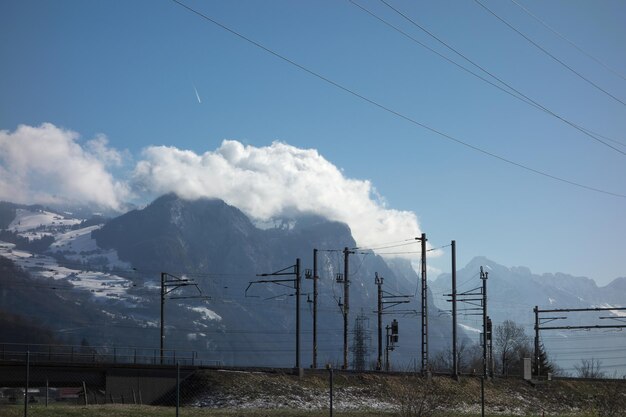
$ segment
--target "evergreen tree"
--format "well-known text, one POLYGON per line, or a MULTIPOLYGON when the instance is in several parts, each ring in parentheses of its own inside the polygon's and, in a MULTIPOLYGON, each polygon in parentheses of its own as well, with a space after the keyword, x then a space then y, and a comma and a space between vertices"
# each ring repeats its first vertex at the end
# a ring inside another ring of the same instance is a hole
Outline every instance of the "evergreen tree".
MULTIPOLYGON (((539 346, 538 359, 539 357, 539 375, 546 375, 546 377, 548 373, 554 373, 555 367, 549 359, 547 354, 543 343, 540 343, 539 346)), ((534 366, 535 358, 533 358, 533 368, 534 366)))

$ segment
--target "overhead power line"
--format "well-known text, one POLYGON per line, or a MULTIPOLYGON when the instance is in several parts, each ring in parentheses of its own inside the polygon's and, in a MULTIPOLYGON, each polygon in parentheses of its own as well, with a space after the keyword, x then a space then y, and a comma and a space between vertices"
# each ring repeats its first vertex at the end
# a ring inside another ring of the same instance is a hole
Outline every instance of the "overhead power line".
POLYGON ((397 31, 419 45, 441 57, 450 63, 507 94, 551 116, 575 129, 592 139, 621 154, 626 156, 626 152, 623 151, 602 140, 601 137, 626 147, 626 144, 616 140, 611 139, 597 133, 592 130, 579 125, 559 115, 527 95, 464 54, 403 12, 392 5, 385 0, 379 0, 386 6, 430 37, 487 75, 508 88, 506 89, 469 69, 431 48, 392 24, 381 18, 371 11, 352 0, 347 0, 351 3, 386 25, 397 31))
POLYGON ((329 84, 378 108, 396 116, 406 121, 429 131, 443 138, 490 157, 543 177, 590 191, 622 198, 626 198, 626 194, 614 192, 590 186, 563 178, 528 166, 499 155, 464 141, 435 128, 431 127, 363 95, 308 68, 278 53, 256 41, 238 32, 208 16, 177 0, 171 1, 211 23, 257 47, 293 66, 329 84))
POLYGON ((548 51, 529 37, 509 23, 508 21, 501 17, 485 5, 479 0, 474 0, 476 3, 512 30, 521 36, 538 49, 558 63, 589 84, 618 102, 626 106, 626 103, 586 77, 548 51))
POLYGON ((626 80, 625 76, 589 52, 578 45, 561 33, 551 26, 549 24, 532 12, 526 7, 515 0, 510 0, 535 20, 559 37, 568 43, 580 52, 588 57, 615 75, 625 80, 626 80))

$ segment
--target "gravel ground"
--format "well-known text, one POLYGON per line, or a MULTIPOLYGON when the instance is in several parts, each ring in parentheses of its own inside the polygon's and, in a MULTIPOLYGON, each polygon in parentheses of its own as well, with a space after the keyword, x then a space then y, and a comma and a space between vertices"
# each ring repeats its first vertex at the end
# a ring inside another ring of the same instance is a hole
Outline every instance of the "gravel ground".
MULTIPOLYGON (((447 377, 435 377, 430 380, 412 376, 369 374, 346 374, 336 373, 334 383, 334 409, 340 411, 369 411, 396 412, 401 415, 416 415, 409 412, 418 407, 426 411, 438 411, 459 415, 480 413, 480 380, 476 378, 462 378, 459 382, 447 377)), ((329 400, 328 375, 323 372, 307 372, 303 378, 287 374, 214 371, 203 371, 189 378, 183 386, 185 392, 194 392, 187 396, 187 404, 196 407, 218 409, 273 409, 324 410, 328 408, 329 400)), ((497 379, 485 382, 485 398, 486 408, 491 415, 577 415, 593 413, 610 416, 626 416, 626 381, 622 380, 610 383, 587 381, 553 381, 535 385, 516 379, 497 379), (612 414, 606 410, 618 410, 612 414)))

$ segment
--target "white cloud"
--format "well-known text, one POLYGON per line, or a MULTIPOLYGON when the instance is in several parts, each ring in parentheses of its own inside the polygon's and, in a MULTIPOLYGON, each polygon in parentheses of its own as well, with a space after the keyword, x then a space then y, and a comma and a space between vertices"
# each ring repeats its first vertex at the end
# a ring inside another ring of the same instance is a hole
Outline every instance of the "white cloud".
POLYGON ((116 210, 120 209, 122 200, 129 195, 128 187, 122 182, 116 181, 106 167, 110 165, 119 165, 123 159, 120 153, 108 147, 106 137, 101 135, 81 146, 78 133, 56 127, 48 122, 36 127, 21 125, 13 132, 0 131, 0 199, 21 203, 39 203, 43 204, 72 203, 88 204, 116 210))
MULTIPOLYGON (((312 149, 301 149, 279 142, 263 147, 245 146, 239 142, 226 140, 217 150, 201 154, 173 147, 153 146, 143 150, 143 158, 135 167, 132 180, 135 187, 152 195, 174 192, 182 197, 192 199, 202 197, 220 198, 242 210, 253 219, 268 220, 278 217, 292 217, 302 214, 315 214, 348 224, 358 244, 366 246, 412 238, 421 234, 414 212, 389 209, 370 181, 347 178, 341 170, 312 149)), ((81 143, 77 133, 46 123, 36 127, 21 125, 13 132, 0 131, 0 199, 21 203, 79 203, 120 210, 125 199, 131 198, 128 183, 114 178, 108 168, 122 165, 127 156, 109 147, 107 138, 102 135, 81 143)), ((397 252, 419 249, 415 246, 397 248, 397 252)))
MULTIPOLYGON (((276 217, 311 213, 348 224, 358 244, 362 246, 395 241, 419 236, 421 232, 414 212, 389 209, 369 181, 346 178, 340 169, 325 159, 315 150, 297 148, 277 141, 266 147, 245 146, 238 141, 224 141, 217 150, 199 155, 194 152, 165 146, 149 147, 143 151, 143 160, 137 164, 134 174, 134 181, 148 191, 158 194, 174 192, 184 198, 192 199, 202 197, 219 198, 237 207, 254 219, 266 220, 276 217)), ((418 250, 416 246, 399 250, 418 250)))

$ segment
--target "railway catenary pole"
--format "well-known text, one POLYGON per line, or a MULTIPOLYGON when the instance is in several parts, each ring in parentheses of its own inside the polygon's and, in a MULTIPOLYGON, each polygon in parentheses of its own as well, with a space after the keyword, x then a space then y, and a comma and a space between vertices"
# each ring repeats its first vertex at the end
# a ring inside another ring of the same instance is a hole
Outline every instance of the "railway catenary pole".
POLYGON ((319 280, 317 258, 318 254, 318 249, 314 249, 313 252, 313 318, 313 349, 312 356, 313 354, 312 366, 313 370, 317 368, 317 348, 318 350, 317 341, 317 317, 318 295, 318 278, 319 280))
POLYGON ((483 314, 483 372, 483 378, 486 378, 488 374, 487 371, 488 362, 487 355, 487 326, 488 328, 487 319, 487 286, 488 272, 484 272, 481 265, 480 274, 481 279, 483 282, 483 289, 482 294, 483 298, 482 302, 483 314))
POLYGON ((383 301, 383 291, 382 293, 383 278, 378 276, 378 272, 375 275, 375 283, 377 286, 377 331, 378 329, 377 335, 378 354, 376 368, 378 370, 382 370, 382 331, 382 323, 383 301))
POLYGON ((452 372, 455 379, 459 374, 458 366, 457 347, 457 306, 456 271, 456 244, 455 240, 451 240, 451 261, 452 263, 451 268, 452 274, 452 346, 453 366, 452 372))
POLYGON ((343 313, 343 319, 344 323, 343 332, 343 362, 342 369, 348 369, 348 336, 349 314, 349 286, 350 282, 349 275, 349 255, 355 253, 347 248, 349 247, 345 247, 343 253, 344 251, 344 290, 343 313))
POLYGON ((164 341, 165 337, 164 330, 164 312, 166 289, 165 287, 166 273, 162 271, 161 276, 161 285, 160 308, 160 364, 163 365, 164 357, 164 341))
POLYGON ((535 306, 533 310, 535 318, 535 322, 534 331, 535 329, 534 346, 535 374, 538 379, 539 375, 539 311, 538 306, 535 306))
POLYGON ((300 310, 301 276, 301 263, 300 258, 297 257, 295 267, 295 279, 296 301, 296 366, 295 364, 296 369, 300 369, 300 310))
POLYGON ((427 284, 426 245, 427 239, 425 233, 421 233, 421 238, 416 238, 421 241, 421 336, 421 370, 422 374, 427 374, 429 365, 428 360, 429 356, 428 347, 428 319, 427 315, 428 311, 427 302, 427 284))

